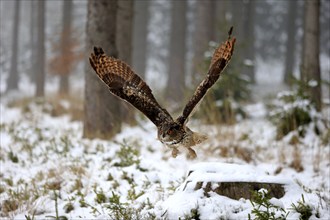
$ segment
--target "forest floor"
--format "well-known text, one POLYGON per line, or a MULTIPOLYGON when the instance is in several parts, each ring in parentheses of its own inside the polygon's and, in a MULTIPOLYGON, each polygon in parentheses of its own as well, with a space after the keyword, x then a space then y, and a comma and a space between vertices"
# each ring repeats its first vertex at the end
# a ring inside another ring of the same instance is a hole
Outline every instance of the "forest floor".
MULTIPOLYGON (((247 219, 250 213, 252 218, 256 217, 256 209, 249 200, 241 199, 237 201, 214 193, 207 197, 203 196, 202 190, 184 190, 183 185, 189 170, 210 164, 208 168, 212 170, 212 163, 224 168, 216 170, 220 175, 236 180, 242 178, 242 174, 251 176, 256 174, 273 176, 291 183, 283 198, 271 201, 274 206, 272 209, 277 217, 283 215, 290 219, 299 219, 300 215, 295 207, 310 211, 313 219, 330 219, 330 147, 322 135, 316 135, 311 126, 307 130, 305 136, 296 138, 296 133, 292 132, 280 140, 276 140, 276 128, 267 117, 268 111, 263 103, 245 104, 244 109, 249 116, 233 125, 199 125, 198 121, 193 120, 189 124, 193 130, 208 134, 209 138, 205 144, 195 148, 198 156, 195 160, 187 159, 184 152, 176 158, 172 158, 170 150, 157 140, 157 131, 153 124, 143 119, 138 119, 138 125, 133 127, 125 125, 122 130, 113 140, 107 141, 95 139, 91 140, 82 138, 83 123, 79 120, 82 115, 82 104, 79 98, 66 98, 58 100, 55 96, 49 96, 47 100, 30 98, 27 91, 26 97, 17 99, 23 94, 14 94, 2 96, 0 105, 1 111, 1 119, 0 130, 1 140, 0 161, 1 165, 0 184, 0 198, 1 204, 0 217, 7 217, 15 219, 40 219, 64 216, 69 219, 164 219, 247 219), (229 173, 229 164, 238 164, 242 167, 229 173)), ((324 117, 330 112, 327 108, 324 117)))

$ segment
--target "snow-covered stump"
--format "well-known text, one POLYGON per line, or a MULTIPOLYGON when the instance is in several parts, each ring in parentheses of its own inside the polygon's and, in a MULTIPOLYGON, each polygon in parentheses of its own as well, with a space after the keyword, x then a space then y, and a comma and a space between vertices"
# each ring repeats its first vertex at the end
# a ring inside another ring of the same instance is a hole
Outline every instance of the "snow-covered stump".
POLYGON ((258 191, 261 189, 267 189, 271 197, 280 198, 284 196, 285 192, 283 184, 273 183, 246 182, 197 182, 195 186, 194 190, 198 190, 202 188, 204 191, 204 196, 209 197, 209 192, 214 192, 222 196, 228 197, 232 199, 238 200, 242 198, 248 199, 252 199, 253 191, 258 191))
POLYGON ((265 188, 272 198, 273 203, 275 201, 282 207, 290 206, 293 196, 297 200, 301 198, 302 190, 288 178, 284 177, 270 175, 261 169, 247 164, 243 165, 211 162, 193 164, 188 170, 187 176, 184 182, 177 189, 173 195, 172 195, 162 203, 162 217, 165 219, 173 219, 184 218, 182 219, 196 218, 196 212, 199 219, 246 219, 251 212, 252 206, 248 200, 252 199, 253 191, 258 191, 265 188))
POLYGON ((189 171, 182 190, 185 191, 187 187, 191 188, 195 191, 202 189, 205 197, 209 197, 210 192, 233 199, 238 200, 242 198, 247 199, 252 199, 253 193, 262 189, 266 189, 269 193, 271 197, 282 198, 285 194, 285 181, 283 179, 263 173, 258 172, 252 167, 248 165, 243 165, 219 163, 200 163, 192 166, 189 171))

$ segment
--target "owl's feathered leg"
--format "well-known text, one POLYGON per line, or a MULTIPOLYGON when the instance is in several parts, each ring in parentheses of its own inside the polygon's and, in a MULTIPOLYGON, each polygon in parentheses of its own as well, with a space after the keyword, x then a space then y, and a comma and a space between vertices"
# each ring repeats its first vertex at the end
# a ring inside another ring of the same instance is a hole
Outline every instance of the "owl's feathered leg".
POLYGON ((173 148, 172 151, 172 157, 175 158, 176 158, 179 152, 180 151, 176 148, 173 148))
POLYGON ((195 159, 197 156, 196 152, 191 148, 189 147, 187 148, 188 150, 188 155, 187 155, 189 159, 195 159))
POLYGON ((186 135, 183 141, 183 145, 188 148, 199 144, 203 142, 207 139, 207 136, 203 134, 198 133, 193 131, 187 127, 185 127, 186 135))
POLYGON ((197 145, 203 142, 208 139, 208 136, 200 133, 194 132, 193 133, 192 138, 193 136, 193 141, 195 144, 196 145, 197 145))
POLYGON ((181 143, 184 148, 188 150, 187 158, 191 159, 195 159, 197 156, 196 152, 191 148, 201 143, 207 139, 207 137, 206 135, 195 132, 192 131, 192 130, 185 126, 184 128, 185 130, 185 135, 181 143))

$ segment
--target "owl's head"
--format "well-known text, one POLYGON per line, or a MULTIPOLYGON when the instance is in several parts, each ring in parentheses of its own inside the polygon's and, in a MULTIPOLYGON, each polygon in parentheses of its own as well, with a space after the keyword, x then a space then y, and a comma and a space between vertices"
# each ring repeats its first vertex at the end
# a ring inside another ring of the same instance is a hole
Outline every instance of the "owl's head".
POLYGON ((183 139, 185 134, 185 132, 183 128, 180 124, 175 122, 170 122, 172 123, 165 123, 158 128, 158 139, 163 143, 167 145, 172 145, 180 143, 183 139))

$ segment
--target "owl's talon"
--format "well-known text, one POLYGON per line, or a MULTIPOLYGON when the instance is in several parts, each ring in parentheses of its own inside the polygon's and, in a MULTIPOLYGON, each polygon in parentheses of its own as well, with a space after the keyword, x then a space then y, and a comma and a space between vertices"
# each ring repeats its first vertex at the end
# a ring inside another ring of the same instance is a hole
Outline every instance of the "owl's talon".
POLYGON ((176 158, 179 152, 179 150, 175 148, 173 148, 172 153, 172 157, 175 158, 176 158))
POLYGON ((191 148, 188 148, 188 158, 191 159, 195 159, 197 156, 196 152, 191 148))

